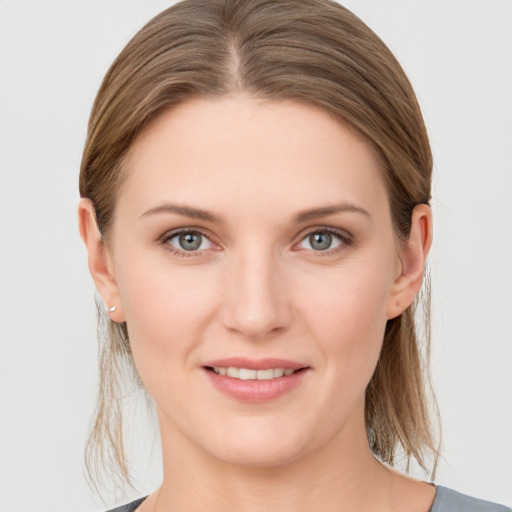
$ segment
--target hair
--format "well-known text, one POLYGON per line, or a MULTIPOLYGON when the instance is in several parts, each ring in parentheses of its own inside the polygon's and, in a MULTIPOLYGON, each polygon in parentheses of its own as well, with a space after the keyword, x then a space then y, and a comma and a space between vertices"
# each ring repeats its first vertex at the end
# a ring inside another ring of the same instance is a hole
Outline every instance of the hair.
MULTIPOLYGON (((117 195, 123 182, 123 164, 134 141, 159 115, 187 100, 195 98, 215 98, 241 92, 260 99, 297 101, 322 109, 364 139, 379 157, 388 193, 394 229, 398 240, 405 241, 410 234, 412 210, 417 204, 429 204, 431 190, 432 154, 420 109, 411 85, 397 60, 377 35, 349 10, 331 0, 183 0, 157 15, 136 34, 113 63, 102 82, 92 110, 80 172, 80 193, 94 204, 99 227, 106 244, 114 220, 117 195)), ((418 300, 398 317, 388 321, 378 365, 366 391, 365 420, 370 448, 381 460, 393 465, 399 452, 404 455, 408 465, 413 458, 428 475, 432 459, 432 477, 438 460, 438 447, 431 423, 431 406, 437 412, 429 381, 429 289, 427 285, 423 291, 423 333, 419 335, 415 319, 418 300)), ((130 483, 130 474, 123 448, 122 374, 127 367, 136 380, 126 324, 115 324, 107 318, 101 322, 107 326, 100 357, 100 384, 95 421, 92 426, 86 451, 87 465, 91 478, 98 468, 107 469, 130 483)))

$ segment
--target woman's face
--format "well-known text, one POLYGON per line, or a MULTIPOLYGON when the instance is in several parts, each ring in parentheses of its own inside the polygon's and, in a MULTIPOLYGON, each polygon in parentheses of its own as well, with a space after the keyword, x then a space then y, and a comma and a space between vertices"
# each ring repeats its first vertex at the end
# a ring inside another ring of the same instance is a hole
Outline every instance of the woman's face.
POLYGON ((321 449, 333 448, 364 433, 364 394, 377 362, 387 320, 408 307, 413 295, 404 297, 404 255, 394 236, 387 194, 378 161, 367 145, 319 109, 292 102, 269 102, 240 96, 211 100, 192 100, 163 115, 136 140, 126 164, 126 179, 120 191, 108 252, 108 267, 113 281, 102 293, 106 303, 118 306, 111 318, 127 323, 135 364, 145 387, 156 403, 163 435, 222 461, 253 466, 282 464, 321 449))

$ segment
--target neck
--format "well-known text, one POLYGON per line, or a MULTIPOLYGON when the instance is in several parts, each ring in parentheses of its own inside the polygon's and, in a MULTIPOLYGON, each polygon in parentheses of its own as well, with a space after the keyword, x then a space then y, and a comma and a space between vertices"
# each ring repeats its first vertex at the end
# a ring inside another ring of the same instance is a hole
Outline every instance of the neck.
POLYGON ((164 478, 155 509, 159 512, 170 511, 225 511, 261 512, 279 508, 303 512, 332 512, 342 510, 346 512, 376 509, 380 511, 391 509, 385 505, 391 501, 390 494, 392 475, 373 455, 369 448, 364 427, 363 414, 359 418, 350 420, 334 438, 320 448, 314 449, 299 458, 272 466, 258 467, 243 466, 220 460, 203 451, 160 417, 164 467, 164 478))

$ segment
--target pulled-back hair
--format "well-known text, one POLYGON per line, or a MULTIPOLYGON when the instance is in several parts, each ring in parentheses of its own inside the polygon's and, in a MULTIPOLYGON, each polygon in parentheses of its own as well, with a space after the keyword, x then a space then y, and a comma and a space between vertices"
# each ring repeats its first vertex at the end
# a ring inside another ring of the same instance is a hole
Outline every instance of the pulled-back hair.
MULTIPOLYGON (((136 34, 113 63, 103 81, 93 107, 81 166, 80 193, 93 201, 100 230, 107 244, 115 213, 117 195, 124 177, 123 164, 129 150, 140 133, 162 113, 193 97, 212 98, 243 92, 253 97, 275 100, 292 100, 314 106, 328 113, 366 141, 380 159, 389 199, 394 229, 398 240, 406 240, 410 231, 412 210, 417 204, 429 204, 431 185, 432 157, 426 130, 414 92, 402 68, 387 47, 366 25, 347 9, 329 0, 185 0, 160 13, 136 34)), ((429 457, 433 455, 434 469, 437 458, 437 447, 430 424, 428 399, 429 297, 428 286, 424 288, 421 344, 414 321, 417 301, 396 318, 388 321, 381 353, 375 372, 366 390, 365 414, 367 434, 372 451, 384 461, 393 464, 398 450, 405 455, 407 462, 414 458, 427 473, 429 457)), ((87 446, 87 462, 92 474, 96 468, 111 468, 129 482, 130 475, 123 449, 122 422, 123 373, 128 368, 136 378, 126 326, 103 318, 101 323, 106 326, 100 361, 100 385, 96 416, 87 446)))

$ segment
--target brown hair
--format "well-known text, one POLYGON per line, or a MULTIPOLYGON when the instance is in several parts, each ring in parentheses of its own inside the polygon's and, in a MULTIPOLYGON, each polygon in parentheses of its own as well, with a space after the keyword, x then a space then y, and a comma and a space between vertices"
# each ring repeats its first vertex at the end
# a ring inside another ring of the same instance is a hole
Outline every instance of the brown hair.
MULTIPOLYGON (((412 209, 418 204, 430 202, 432 156, 426 131, 416 97, 402 68, 387 47, 366 25, 347 9, 329 0, 185 0, 160 13, 138 32, 117 58, 104 78, 92 110, 80 173, 80 194, 93 202, 101 232, 107 238, 115 213, 116 197, 123 179, 123 162, 136 137, 159 115, 187 99, 195 97, 218 97, 241 91, 259 98, 304 102, 322 109, 366 139, 381 160, 389 195, 394 228, 399 239, 404 240, 409 236, 412 209)), ((415 325, 415 304, 388 323, 379 362, 366 392, 366 424, 371 450, 383 460, 393 465, 399 446, 408 461, 413 457, 427 473, 427 455, 434 455, 434 470, 438 454, 430 426, 428 399, 429 295, 427 286, 424 304, 426 308, 424 342, 420 344, 415 325)), ((129 474, 122 443, 121 373, 123 360, 133 369, 126 325, 113 324, 107 319, 109 334, 102 349, 100 386, 97 413, 88 444, 88 468, 112 466, 129 482, 129 474)))

